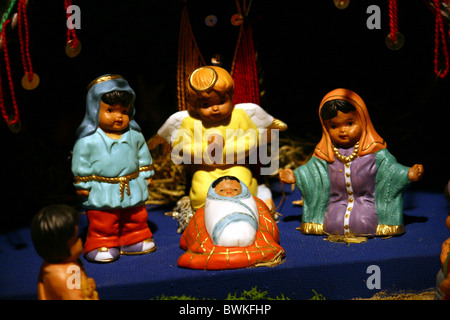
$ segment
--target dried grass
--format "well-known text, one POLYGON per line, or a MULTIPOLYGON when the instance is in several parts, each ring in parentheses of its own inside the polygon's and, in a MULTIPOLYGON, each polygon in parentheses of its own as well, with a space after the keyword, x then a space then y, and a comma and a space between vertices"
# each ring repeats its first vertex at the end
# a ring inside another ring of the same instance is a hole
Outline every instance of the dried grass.
POLYGON ((435 293, 434 289, 428 289, 428 290, 421 292, 417 293, 409 292, 389 293, 385 291, 383 291, 376 293, 373 297, 365 299, 361 298, 356 298, 353 300, 434 300, 434 297, 435 293))

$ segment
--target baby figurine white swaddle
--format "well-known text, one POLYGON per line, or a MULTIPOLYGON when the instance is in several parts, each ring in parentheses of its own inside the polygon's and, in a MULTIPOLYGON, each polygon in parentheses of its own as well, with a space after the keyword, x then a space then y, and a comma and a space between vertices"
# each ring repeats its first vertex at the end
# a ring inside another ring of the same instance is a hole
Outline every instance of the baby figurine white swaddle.
POLYGON ((224 176, 215 180, 210 186, 205 203, 204 216, 206 228, 214 244, 220 246, 232 247, 236 246, 241 247, 245 247, 249 246, 255 241, 255 237, 259 224, 259 215, 256 203, 247 186, 234 176, 224 176))

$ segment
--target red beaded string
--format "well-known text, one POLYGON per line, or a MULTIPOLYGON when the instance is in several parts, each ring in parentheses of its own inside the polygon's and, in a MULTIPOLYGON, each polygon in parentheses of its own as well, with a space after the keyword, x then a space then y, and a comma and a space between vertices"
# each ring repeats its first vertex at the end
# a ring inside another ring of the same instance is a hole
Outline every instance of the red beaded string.
POLYGON ((26 0, 19 0, 18 7, 18 25, 19 37, 21 52, 22 62, 25 74, 28 74, 28 81, 32 83, 33 77, 33 70, 30 56, 29 45, 29 40, 28 21, 26 13, 26 0))
POLYGON ((434 71, 437 76, 443 79, 447 74, 449 70, 449 54, 446 39, 446 35, 444 31, 443 19, 440 7, 440 0, 434 0, 435 13, 436 17, 435 30, 435 38, 434 61, 434 71), (444 69, 440 71, 440 52, 441 50, 444 57, 444 69))
MULTIPOLYGON (((78 42, 78 39, 76 35, 75 28, 68 28, 67 31, 67 43, 69 43, 72 39, 71 46, 73 48, 75 48, 78 42)), ((71 21, 70 16, 71 16, 67 11, 68 7, 72 5, 72 0, 64 0, 67 18, 67 21, 71 21)))
MULTIPOLYGON (((16 124, 19 120, 19 113, 17 103, 15 96, 11 69, 10 62, 7 45, 6 34, 6 27, 10 21, 8 18, 4 23, 2 29, 1 37, 3 42, 3 47, 5 63, 9 85, 11 93, 11 98, 14 110, 14 119, 11 120, 6 110, 3 98, 2 86, 0 82, 0 105, 2 115, 4 119, 9 126, 16 124)), ((0 80, 1 82, 1 74, 0 76, 0 80)))
POLYGON ((390 37, 393 42, 396 42, 397 38, 396 32, 397 34, 398 30, 398 11, 397 0, 389 0, 389 16, 390 22, 389 20, 390 32, 390 37))

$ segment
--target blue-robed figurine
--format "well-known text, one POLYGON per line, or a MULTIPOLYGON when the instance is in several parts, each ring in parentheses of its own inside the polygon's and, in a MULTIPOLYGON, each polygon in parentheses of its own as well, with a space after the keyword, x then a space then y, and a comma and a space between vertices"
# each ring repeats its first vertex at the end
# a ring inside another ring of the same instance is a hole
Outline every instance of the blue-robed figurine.
POLYGON ((133 118, 135 113, 134 103, 136 94, 122 76, 110 74, 99 77, 91 82, 88 88, 85 117, 77 130, 77 139, 73 151, 72 166, 77 192, 83 199, 83 206, 86 210, 89 226, 84 249, 86 260, 94 262, 111 262, 117 260, 121 254, 141 254, 153 252, 156 248, 152 233, 147 225, 148 215, 145 205, 148 195, 148 186, 154 173, 151 156, 139 126, 133 118))

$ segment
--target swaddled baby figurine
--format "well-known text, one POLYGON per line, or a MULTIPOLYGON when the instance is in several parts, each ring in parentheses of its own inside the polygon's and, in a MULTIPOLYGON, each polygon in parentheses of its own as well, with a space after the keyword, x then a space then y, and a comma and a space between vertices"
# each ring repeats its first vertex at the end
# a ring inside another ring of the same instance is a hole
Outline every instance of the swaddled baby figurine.
POLYGON ((186 251, 178 260, 178 266, 188 268, 213 270, 265 266, 273 266, 281 263, 285 253, 283 248, 279 244, 279 233, 278 228, 267 205, 260 199, 251 195, 248 187, 235 176, 223 176, 213 181, 209 188, 204 206, 198 210, 191 219, 180 240, 180 247, 186 251))
POLYGON ((224 246, 232 246, 245 247, 250 245, 254 242, 259 220, 258 210, 254 199, 246 185, 241 182, 234 176, 223 176, 213 182, 208 192, 205 204, 205 222, 206 228, 211 237, 215 245, 224 246))

